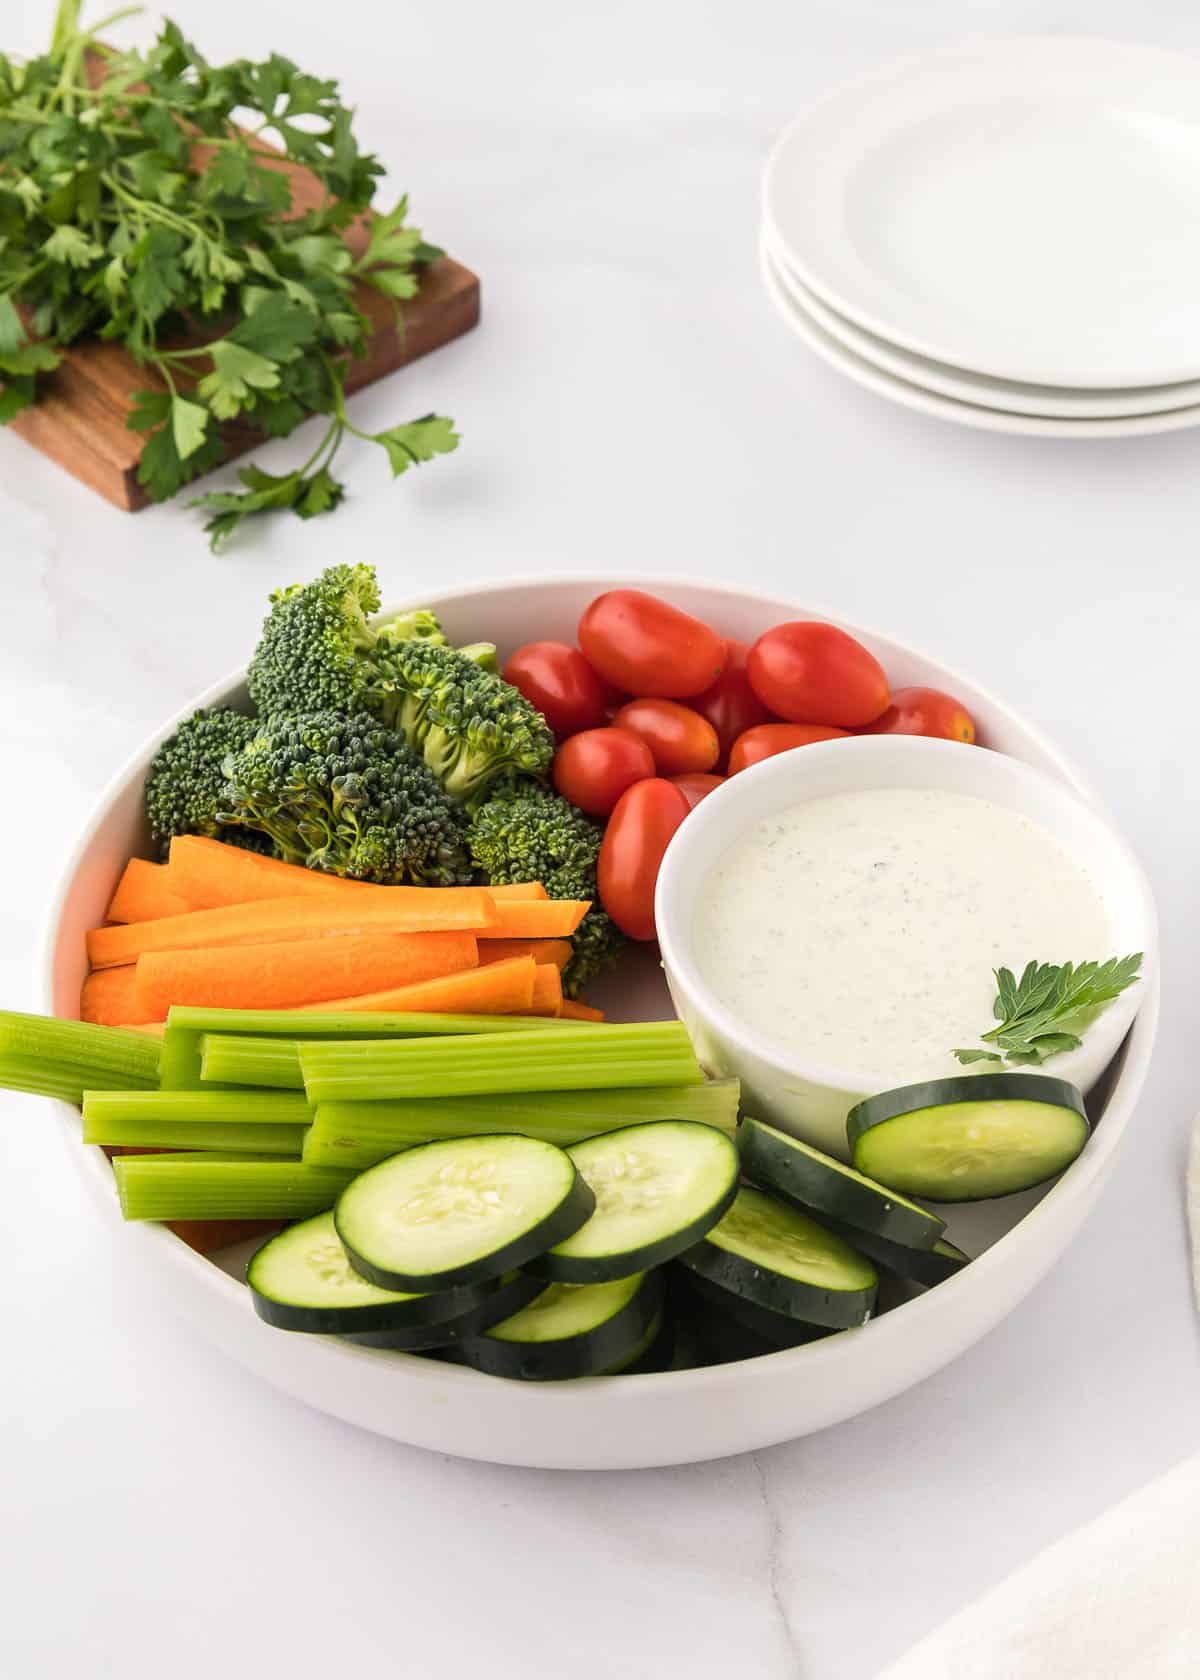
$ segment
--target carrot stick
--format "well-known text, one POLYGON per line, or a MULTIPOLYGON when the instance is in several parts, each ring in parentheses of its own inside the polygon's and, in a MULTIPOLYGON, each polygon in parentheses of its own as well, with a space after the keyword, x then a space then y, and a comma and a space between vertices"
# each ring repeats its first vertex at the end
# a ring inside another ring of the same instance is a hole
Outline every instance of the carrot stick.
MULTIPOLYGON (((421 888, 379 885, 350 880, 250 852, 201 836, 180 836, 172 839, 168 872, 170 889, 192 910, 214 909, 230 905, 301 896, 354 898, 365 902, 367 895, 408 895, 435 892, 442 898, 477 893, 477 888, 421 888)), ((500 895, 517 899, 545 899, 545 889, 538 883, 522 883, 496 889, 500 895)))
POLYGON ((205 1255, 252 1237, 262 1236, 279 1228, 279 1221, 263 1220, 228 1220, 213 1220, 166 1221, 167 1227, 188 1246, 200 1254, 205 1255))
POLYGON ((396 897, 350 903, 340 898, 304 896, 230 906, 149 921, 91 930, 86 937, 89 960, 95 969, 131 963, 147 952, 268 944, 373 933, 399 934, 472 930, 495 911, 483 888, 457 894, 449 889, 408 889, 420 897, 401 897, 405 889, 384 889, 396 897))
POLYGON ((89 975, 83 984, 80 1001, 80 1020, 106 1026, 134 1025, 139 1026, 156 1018, 143 1010, 137 990, 135 965, 128 965, 100 970, 89 975))
MULTIPOLYGON (((517 957, 445 978, 357 996, 350 996, 315 1005, 306 1005, 305 1009, 372 1012, 388 1011, 489 1014, 530 1014, 532 1010, 535 976, 543 970, 529 957, 517 957)), ((556 976, 558 971, 551 967, 545 971, 556 976)))
POLYGON ((416 934, 373 934, 178 951, 149 951, 137 960, 137 985, 143 1013, 149 1018, 162 1019, 172 1004, 236 1008, 293 1008, 356 992, 398 987, 476 967, 477 945, 473 935, 454 931, 416 934))
POLYGON ((129 859, 108 909, 107 918, 110 922, 129 923, 186 913, 191 907, 188 902, 177 894, 170 885, 167 866, 136 857, 129 859))
POLYGON ((559 1013, 561 1018, 581 1021, 602 1022, 606 1019, 604 1011, 571 999, 564 999, 559 1013))
POLYGON ((569 941, 564 939, 496 939, 484 937, 479 941, 479 959, 481 965, 518 956, 530 955, 538 964, 552 964, 561 971, 570 960, 573 949, 569 941))
POLYGON ((165 1022, 132 1024, 124 1023, 119 1023, 131 1030, 156 1038, 162 1038, 165 1034, 166 1026, 165 1022))
POLYGON ((531 1014, 558 1016, 561 1011, 563 1000, 561 974, 557 967, 550 965, 535 965, 534 993, 531 1008, 531 1014))
POLYGON ((544 885, 538 882, 504 884, 502 885, 488 885, 486 890, 493 899, 525 901, 536 900, 546 900, 549 896, 544 885))
POLYGON ((490 937, 526 939, 535 938, 565 938, 574 933, 590 907, 590 901, 551 900, 541 901, 514 901, 501 899, 494 903, 496 921, 492 926, 481 926, 477 931, 490 937))

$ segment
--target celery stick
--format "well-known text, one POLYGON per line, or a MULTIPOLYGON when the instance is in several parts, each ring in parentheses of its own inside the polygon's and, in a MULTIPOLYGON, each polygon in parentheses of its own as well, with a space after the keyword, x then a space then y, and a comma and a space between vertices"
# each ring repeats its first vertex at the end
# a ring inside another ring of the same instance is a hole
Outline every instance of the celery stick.
POLYGON ((87 1092, 83 1102, 83 1141, 93 1144, 245 1152, 298 1157, 312 1112, 302 1095, 282 1092, 266 1093, 168 1091, 164 1092, 87 1092))
MULTIPOLYGON (((175 1006, 170 1010, 162 1047, 160 1082, 164 1089, 193 1089, 201 1086, 202 1037, 207 1034, 296 1039, 385 1038, 403 1036, 457 1035, 553 1028, 569 1025, 554 1018, 393 1012, 257 1011, 175 1006)), ((299 1078, 286 1082, 290 1088, 301 1088, 299 1078)), ((211 1086, 218 1078, 215 1074, 203 1082, 211 1086)), ((275 1081, 262 1078, 251 1083, 269 1084, 275 1081)))
POLYGON ((87 1089, 153 1089, 158 1081, 159 1043, 149 1036, 123 1029, 11 1012, 0 1012, 0 1086, 79 1103, 87 1089))
POLYGON ((303 1158, 308 1163, 364 1168, 402 1149, 435 1138, 511 1131, 565 1146, 601 1132, 658 1119, 684 1119, 710 1124, 732 1136, 736 1129, 739 1094, 738 1080, 726 1079, 690 1085, 573 1092, 545 1092, 368 1102, 331 1101, 319 1104, 304 1141, 303 1158))
POLYGON ((704 1079, 684 1026, 679 1021, 628 1025, 587 1024, 548 1034, 514 1033, 452 1039, 422 1038, 405 1041, 311 1042, 302 1044, 300 1054, 306 1089, 310 1101, 349 1100, 356 1101, 513 1092, 693 1084, 704 1079))
POLYGON ((300 1062, 300 1042, 293 1038, 237 1036, 207 1033, 200 1036, 200 1081, 202 1089, 216 1088, 228 1092, 231 1088, 262 1087, 298 1093, 303 1091, 303 1077, 300 1062))
POLYGON ((300 1219, 327 1210, 355 1174, 328 1167, 311 1167, 298 1162, 202 1154, 119 1156, 113 1163, 123 1216, 129 1220, 226 1219, 300 1219))

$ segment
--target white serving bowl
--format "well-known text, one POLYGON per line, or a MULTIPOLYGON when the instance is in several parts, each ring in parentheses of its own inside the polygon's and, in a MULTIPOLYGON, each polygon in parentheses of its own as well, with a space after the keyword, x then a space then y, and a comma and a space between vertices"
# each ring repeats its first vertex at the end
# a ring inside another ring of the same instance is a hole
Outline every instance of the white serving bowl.
MULTIPOLYGON (((394 1439, 461 1456, 525 1466, 602 1469, 689 1463, 750 1450, 820 1430, 891 1398, 943 1366, 993 1328, 1053 1266, 1096 1201, 1112 1169, 1144 1081, 1156 1029, 1156 972, 1148 971, 1140 1012, 1093 1110, 1100 1122, 1084 1153, 1047 1193, 989 1204, 968 1231, 953 1218, 951 1233, 980 1258, 946 1283, 854 1330, 757 1360, 700 1370, 540 1385, 504 1381, 448 1364, 272 1329, 254 1316, 243 1283, 157 1225, 123 1225, 108 1162, 100 1150, 81 1145, 79 1113, 67 1104, 56 1105, 62 1136, 115 1240, 124 1244, 163 1289, 163 1314, 184 1315, 223 1350, 282 1390, 330 1414, 394 1439)), ((659 578, 582 577, 471 587, 392 606, 431 605, 458 642, 488 637, 505 653, 530 638, 573 638, 579 614, 594 595, 624 580, 656 591, 739 639, 750 640, 773 622, 820 615, 805 603, 659 578)), ((75 1016, 85 967, 83 932, 100 921, 126 858, 145 847, 140 791, 152 752, 181 719, 175 718, 141 748, 100 797, 50 907, 41 971, 41 1005, 61 1017, 75 1016)), ((986 743, 1046 771, 1087 796, 1078 774, 1055 748, 1008 708, 956 673, 886 638, 844 623, 882 660, 895 686, 924 684, 950 689, 971 709, 986 743)), ((606 1004, 618 1018, 652 1018, 671 1012, 665 987, 650 954, 635 953, 616 977, 606 1004)), ((239 700, 245 693, 241 671, 218 683, 185 709, 239 700)))
MULTIPOLYGON (((709 794, 675 835, 664 858, 656 894, 656 923, 670 993, 707 1069, 742 1079, 745 1111, 774 1122, 825 1150, 847 1159, 846 1117, 853 1104, 879 1090, 879 1076, 825 1065, 785 1048, 730 1011, 701 975, 694 952, 707 876, 727 848, 761 821, 811 799, 881 789, 939 790, 981 798, 1031 819, 1049 833, 1092 879, 1105 905, 1112 933, 1108 949, 1076 953, 1082 961, 1142 951, 1148 970, 1156 964, 1156 917, 1151 891, 1135 855, 1098 812, 1055 777, 1004 753, 949 741, 895 736, 865 736, 814 744, 764 760, 709 794)), ((1089 1093, 1107 1068, 1142 1003, 1144 988, 1138 983, 1108 1005, 1088 1028, 1080 1049, 1054 1057, 1051 1072, 1089 1093)), ((928 1078, 954 1072, 948 1054, 946 1064, 928 1069, 928 1078)))

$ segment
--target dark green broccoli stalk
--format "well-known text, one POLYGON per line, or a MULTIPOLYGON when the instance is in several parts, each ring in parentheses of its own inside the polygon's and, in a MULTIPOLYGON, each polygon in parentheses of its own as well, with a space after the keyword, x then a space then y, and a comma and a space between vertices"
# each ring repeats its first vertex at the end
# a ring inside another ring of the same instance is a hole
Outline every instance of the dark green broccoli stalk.
POLYGON ((519 692, 470 654, 411 640, 385 649, 381 642, 376 662, 391 684, 391 693, 382 706, 382 717, 406 737, 453 798, 476 802, 499 777, 515 774, 538 776, 547 772, 554 754, 554 738, 541 714, 519 692))
POLYGON ((392 690, 392 680, 377 664, 375 653, 409 640, 444 647, 447 639, 435 614, 418 608, 372 625, 368 620, 380 607, 380 595, 374 567, 364 564, 331 566, 314 581, 277 590, 247 674, 251 698, 262 716, 295 715, 303 711, 330 708, 349 713, 367 710, 383 717, 392 690))
POLYGON ((198 710, 154 753, 145 784, 145 810, 152 837, 165 857, 172 836, 192 834, 214 837, 250 850, 271 851, 270 838, 222 814, 229 800, 223 765, 229 753, 238 751, 254 736, 259 726, 254 719, 229 709, 198 710))
POLYGON ((620 931, 597 903, 596 867, 603 829, 570 803, 548 789, 528 783, 507 787, 476 810, 469 834, 471 854, 478 869, 494 884, 540 880, 552 898, 589 899, 595 904, 573 937, 574 954, 563 976, 565 989, 572 997, 598 975, 611 967, 625 942, 620 931))
POLYGON ((467 884, 474 878, 466 842, 467 819, 401 737, 369 715, 323 710, 263 721, 251 741, 226 761, 231 815, 270 834, 282 858, 311 868, 367 881, 435 885, 467 884))

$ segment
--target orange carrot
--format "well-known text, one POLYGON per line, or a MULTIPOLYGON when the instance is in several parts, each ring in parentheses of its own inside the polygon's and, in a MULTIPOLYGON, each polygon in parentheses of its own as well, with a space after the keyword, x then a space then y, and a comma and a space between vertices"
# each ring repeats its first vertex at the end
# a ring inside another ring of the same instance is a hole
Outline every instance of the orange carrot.
POLYGON ((340 898, 299 897, 229 906, 149 921, 95 929, 87 933, 88 958, 95 969, 131 963, 147 952, 306 941, 369 933, 410 934, 440 931, 472 931, 495 910, 482 888, 458 895, 448 889, 413 889, 425 895, 415 899, 400 896, 405 889, 390 889, 396 898, 371 899, 352 904, 340 898))
POLYGON ((606 1019, 604 1011, 595 1008, 572 999, 564 999, 560 1012, 561 1018, 581 1021, 602 1022, 606 1019))
POLYGON ((191 908, 188 902, 177 894, 170 885, 167 866, 136 857, 129 860, 108 909, 107 918, 110 922, 129 923, 183 914, 191 908))
POLYGON ((435 932, 418 934, 382 933, 190 950, 150 951, 138 958, 136 982, 145 1018, 162 1019, 172 1003, 209 1007, 287 1009, 344 996, 351 991, 382 990, 475 968, 478 948, 473 935, 460 932, 435 932))
POLYGON ((496 922, 489 927, 481 926, 477 931, 490 937, 525 939, 568 937, 575 932, 590 907, 590 901, 551 900, 541 901, 514 901, 501 899, 494 903, 496 922))
MULTIPOLYGON (((374 1012, 399 1011, 489 1014, 527 1014, 531 1012, 536 974, 542 971, 530 957, 517 957, 437 980, 307 1005, 306 1010, 374 1012)), ((547 972, 557 975, 557 971, 550 967, 547 972)))
POLYGON ((486 889, 490 896, 498 900, 504 899, 521 901, 538 900, 546 900, 549 896, 543 884, 536 882, 501 885, 489 885, 486 889))
POLYGON ((80 1002, 80 1017, 82 1021, 108 1026, 138 1025, 165 1018, 165 1014, 156 1016, 143 1010, 137 990, 135 965, 128 964, 93 972, 83 983, 80 1002))
POLYGON ((166 1026, 165 1021, 154 1023, 140 1023, 136 1024, 120 1023, 129 1030, 138 1032, 150 1037, 161 1038, 165 1035, 166 1026))
POLYGON ((495 939, 484 937, 479 941, 479 959, 481 965, 518 956, 531 955, 538 964, 551 964, 562 970, 570 960, 573 948, 567 939, 495 939))
POLYGON ((201 1255, 206 1255, 249 1238, 261 1236, 279 1229, 279 1222, 267 1220, 192 1220, 188 1221, 166 1221, 167 1227, 187 1245, 201 1255))
POLYGON ((536 965, 533 1000, 530 1013, 537 1015, 559 1015, 563 1004, 563 996, 560 970, 552 965, 536 965))

